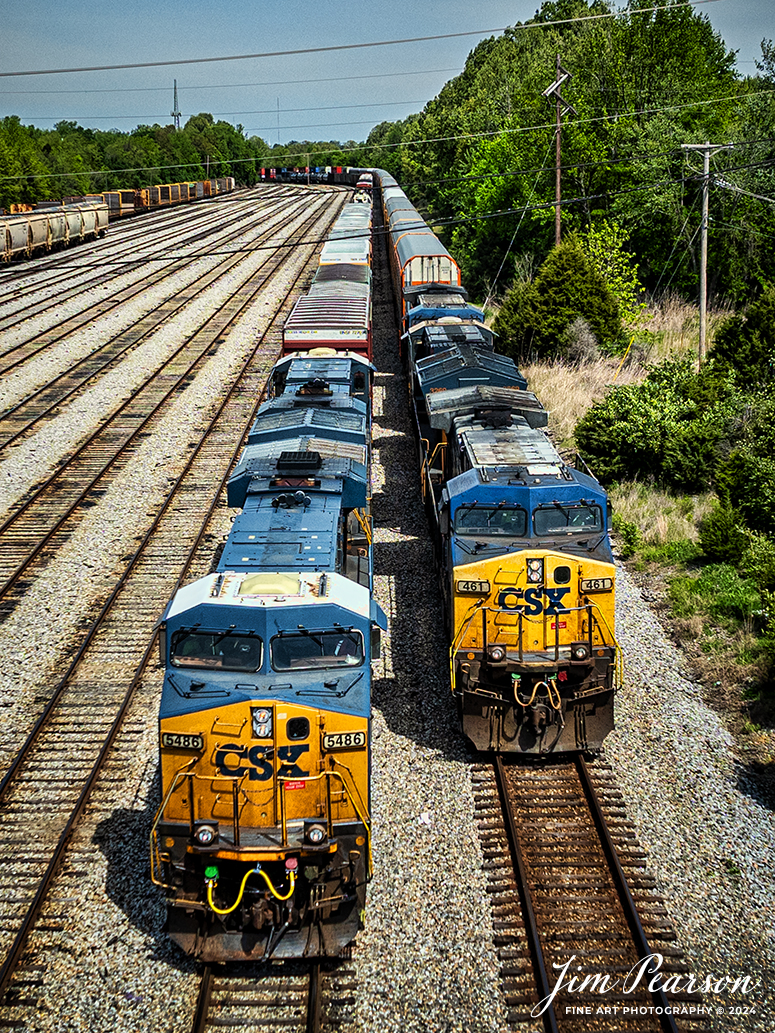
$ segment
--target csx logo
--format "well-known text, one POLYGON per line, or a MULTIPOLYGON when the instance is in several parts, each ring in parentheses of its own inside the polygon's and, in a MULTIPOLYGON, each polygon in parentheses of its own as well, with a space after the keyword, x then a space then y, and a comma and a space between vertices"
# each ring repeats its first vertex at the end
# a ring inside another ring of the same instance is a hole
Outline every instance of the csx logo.
MULTIPOLYGON (((257 744, 249 748, 248 745, 228 743, 215 753, 215 764, 219 772, 225 776, 247 776, 252 781, 266 781, 274 776, 274 747, 257 744)), ((301 768, 296 762, 302 754, 309 751, 309 743, 280 746, 277 751, 277 758, 281 763, 277 771, 278 776, 288 778, 302 778, 309 775, 309 771, 301 768)))
POLYGON ((498 607, 507 610, 522 610, 526 616, 536 616, 542 613, 555 614, 569 611, 561 605, 563 597, 570 591, 570 587, 562 587, 560 588, 529 588, 524 592, 524 596, 517 595, 516 589, 509 588, 500 592, 497 598, 498 607))

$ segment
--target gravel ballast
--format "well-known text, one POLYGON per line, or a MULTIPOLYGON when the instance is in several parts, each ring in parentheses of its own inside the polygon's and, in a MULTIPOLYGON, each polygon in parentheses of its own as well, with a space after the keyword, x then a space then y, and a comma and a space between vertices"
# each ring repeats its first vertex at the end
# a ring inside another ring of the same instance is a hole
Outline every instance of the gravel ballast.
MULTIPOLYGON (((447 648, 430 542, 422 506, 405 384, 391 338, 377 357, 374 442, 375 594, 390 619, 390 634, 374 673, 373 776, 374 866, 364 930, 355 945, 356 1020, 342 1033, 497 1033, 507 1028, 472 792, 472 758, 460 733, 448 686, 447 648)), ((625 685, 617 703, 617 730, 606 742, 606 751, 691 967, 700 978, 749 975, 763 983, 747 998, 705 994, 714 1011, 707 1026, 725 1033, 771 1033, 773 1022, 775 883, 772 870, 775 818, 752 775, 738 764, 732 737, 684 670, 683 661, 626 571, 618 573, 618 634, 627 658, 625 685), (733 1009, 753 1006, 755 1015, 735 1014, 733 1009)), ((148 882, 148 831, 158 801, 156 712, 161 682, 158 670, 147 674, 52 892, 43 921, 30 940, 28 976, 43 982, 23 989, 33 1003, 24 1014, 28 1032, 188 1033, 198 984, 195 967, 163 935, 163 895, 148 882)), ((202 368, 191 386, 138 451, 0 627, 0 768, 4 769, 70 648, 166 489, 197 426, 204 420, 221 379, 232 374, 250 340, 260 333, 272 311, 271 303, 259 302, 202 368)), ((2 463, 4 502, 10 505, 98 420, 109 398, 137 383, 142 354, 93 386, 89 404, 71 404, 31 439, 38 445, 12 449, 2 463)), ((228 529, 229 513, 219 511, 216 535, 228 529)), ((5 1005, 0 1019, 18 1020, 19 1011, 5 1005)))

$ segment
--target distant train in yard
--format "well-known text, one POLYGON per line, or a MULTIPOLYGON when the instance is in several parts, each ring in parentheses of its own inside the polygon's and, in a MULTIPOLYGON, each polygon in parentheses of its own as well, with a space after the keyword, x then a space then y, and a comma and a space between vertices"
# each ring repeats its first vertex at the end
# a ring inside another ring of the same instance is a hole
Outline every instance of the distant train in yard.
POLYGON ((77 203, 55 206, 0 217, 0 258, 4 263, 19 257, 29 258, 35 254, 48 252, 55 248, 93 239, 104 236, 108 227, 108 207, 101 203, 77 203))
POLYGON ((296 308, 286 325, 285 356, 276 363, 246 447, 228 485, 228 503, 239 510, 215 572, 177 591, 161 623, 161 653, 165 671, 159 723, 163 799, 152 828, 153 880, 166 889, 169 935, 184 951, 206 961, 338 956, 360 929, 371 872, 371 661, 378 656, 386 618, 372 596, 373 573, 370 480, 372 367, 370 356, 370 215, 361 204, 346 205, 328 239, 331 245, 354 233, 354 252, 321 263, 306 304, 296 308), (335 312, 343 313, 338 332, 335 312))
POLYGON ((210 180, 167 184, 137 189, 109 191, 99 194, 66 197, 63 201, 42 201, 33 206, 24 204, 12 205, 10 214, 0 214, 0 260, 7 262, 17 258, 28 258, 79 242, 105 236, 109 220, 166 206, 179 204, 231 192, 236 188, 233 176, 210 180))

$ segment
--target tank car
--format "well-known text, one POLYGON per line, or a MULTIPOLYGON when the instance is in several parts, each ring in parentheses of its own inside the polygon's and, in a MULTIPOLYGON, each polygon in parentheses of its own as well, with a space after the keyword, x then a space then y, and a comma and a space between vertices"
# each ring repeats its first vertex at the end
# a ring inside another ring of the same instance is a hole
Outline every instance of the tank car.
POLYGON ((160 712, 162 799, 152 830, 152 877, 167 892, 169 936, 185 951, 207 961, 339 955, 360 927, 371 870, 370 765, 370 663, 377 655, 386 617, 371 597, 372 567, 369 473, 370 398, 373 367, 358 356, 288 356, 276 365, 247 445, 228 485, 229 504, 240 509, 215 572, 181 589, 169 604, 161 625, 162 662, 166 668, 160 712))
POLYGON ((105 235, 108 224, 108 208, 100 199, 99 203, 61 205, 54 203, 45 203, 42 207, 9 216, 0 216, 0 260, 9 261, 17 257, 29 258, 38 253, 48 252, 54 248, 105 235))

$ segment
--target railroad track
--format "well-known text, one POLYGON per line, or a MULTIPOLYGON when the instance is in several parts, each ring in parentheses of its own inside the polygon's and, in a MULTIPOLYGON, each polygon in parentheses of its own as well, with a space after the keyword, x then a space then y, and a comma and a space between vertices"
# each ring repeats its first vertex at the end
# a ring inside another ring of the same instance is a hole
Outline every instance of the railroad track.
POLYGON ((638 844, 610 770, 603 761, 589 766, 582 758, 564 763, 539 764, 511 763, 498 756, 493 764, 474 767, 475 795, 501 968, 501 980, 511 1029, 544 1030, 548 1033, 636 1033, 698 1031, 705 1028, 700 994, 660 992, 661 981, 688 971, 662 900, 654 894, 655 883, 645 870, 645 856, 638 844), (657 972, 652 959, 640 979, 641 959, 660 954, 656 993, 647 988, 657 972))
MULTIPOLYGON (((235 269, 239 276, 239 267, 245 260, 241 252, 222 258, 213 268, 199 271, 192 261, 203 254, 200 250, 191 258, 146 276, 145 286, 150 287, 167 278, 186 266, 190 266, 190 282, 184 286, 177 285, 171 289, 168 297, 127 327, 120 330, 79 360, 0 414, 0 451, 16 442, 41 421, 55 414, 61 405, 70 400, 96 378, 127 355, 235 269)), ((106 314, 145 290, 142 285, 133 285, 127 297, 120 291, 108 301, 63 323, 54 334, 46 332, 28 343, 36 354, 75 334, 92 319, 106 314)), ((298 199, 294 206, 284 206, 281 217, 275 222, 265 210, 258 222, 264 227, 254 244, 258 247, 265 245, 305 210, 305 201, 298 199)), ((221 242, 234 240, 244 232, 244 228, 238 232, 229 229, 218 238, 221 242)), ((280 261, 280 257, 276 254, 268 259, 269 266, 280 261)), ((252 282, 257 274, 249 274, 248 283, 252 282)))
MULTIPOLYGON (((221 217, 233 218, 235 214, 253 209, 262 194, 252 190, 246 198, 244 190, 199 204, 155 210, 137 221, 113 223, 107 236, 86 244, 88 255, 81 245, 27 261, 23 264, 0 267, 0 287, 11 306, 27 309, 24 301, 52 284, 60 289, 63 278, 83 281, 84 277, 92 277, 87 286, 103 283, 102 266, 125 260, 127 267, 143 259, 133 259, 138 246, 147 245, 149 236, 153 235, 159 246, 173 242, 182 246, 198 239, 204 239, 221 217), (192 236, 181 239, 181 230, 186 234, 200 225, 203 229, 192 236)), ((273 190, 270 195, 279 201, 297 196, 299 192, 289 188, 283 191, 273 190)), ((0 323, 0 329, 8 329, 4 323, 0 323)), ((118 275, 114 266, 111 276, 118 275)), ((73 295, 62 294, 63 300, 73 295)), ((270 199, 268 191, 262 195, 270 199)))
MULTIPOLYGON (((110 263, 108 268, 87 284, 69 295, 57 284, 55 297, 45 299, 40 313, 27 308, 19 320, 12 316, 0 321, 0 331, 6 333, 18 326, 29 328, 33 319, 49 310, 57 311, 63 303, 119 280, 123 281, 108 295, 90 301, 84 309, 62 318, 22 341, 10 344, 0 355, 0 374, 7 374, 33 359, 46 349, 80 331, 98 317, 105 317, 160 284, 189 268, 195 284, 201 272, 194 264, 197 259, 208 257, 218 248, 226 246, 254 228, 265 224, 274 214, 284 214, 286 220, 308 202, 298 196, 291 203, 275 201, 266 205, 246 204, 244 218, 235 220, 230 210, 228 220, 222 215, 179 246, 187 248, 200 240, 202 244, 184 255, 168 256, 159 253, 159 244, 152 244, 153 237, 143 236, 143 247, 134 242, 130 250, 135 256, 131 261, 132 271, 138 274, 132 279, 123 266, 117 270, 112 258, 103 260, 110 263), (152 247, 155 254, 147 253, 152 247)), ((227 254, 207 275, 224 271, 245 256, 236 251, 231 257, 227 254)), ((254 246, 269 236, 273 227, 271 221, 254 246)), ((115 339, 123 337, 121 332, 107 340, 102 348, 109 348, 115 339)), ((169 291, 173 301, 181 287, 177 285, 169 291)))
MULTIPOLYGON (((38 487, 0 523, 0 599, 4 600, 0 612, 7 613, 19 596, 19 591, 9 600, 9 593, 30 575, 30 568, 48 548, 56 546, 69 531, 81 508, 93 501, 94 493, 103 490, 168 403, 189 384, 196 371, 228 331, 293 254, 292 249, 282 248, 267 259, 259 273, 250 275, 215 313, 179 344, 171 356, 98 428, 38 487)), ((293 235, 302 238, 319 215, 316 208, 293 235)))
MULTIPOLYGON (((156 623, 167 601, 185 578, 199 576, 212 562, 212 545, 205 542, 208 525, 221 499, 222 490, 257 407, 268 373, 279 352, 281 328, 293 302, 295 286, 307 269, 315 247, 306 244, 304 256, 269 329, 250 351, 197 440, 192 442, 187 461, 85 637, 71 663, 0 783, 0 848, 6 861, 1 872, 4 891, 0 905, 0 996, 10 991, 0 1024, 25 1024, 11 1012, 31 1006, 25 992, 13 987, 14 974, 24 959, 19 987, 34 983, 34 960, 24 952, 74 832, 104 768, 135 695, 144 691, 143 674, 152 656, 156 623)), ((302 236, 309 228, 306 221, 296 232, 302 236)))
POLYGON ((253 1029, 282 1030, 286 1033, 320 1033, 347 1025, 354 1029, 355 970, 350 960, 339 962, 290 962, 224 967, 206 966, 203 971, 191 1033, 211 1033, 215 1030, 234 1030, 253 1029))

